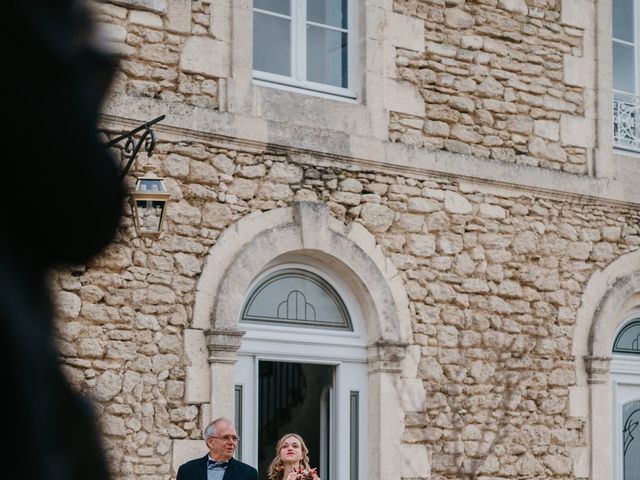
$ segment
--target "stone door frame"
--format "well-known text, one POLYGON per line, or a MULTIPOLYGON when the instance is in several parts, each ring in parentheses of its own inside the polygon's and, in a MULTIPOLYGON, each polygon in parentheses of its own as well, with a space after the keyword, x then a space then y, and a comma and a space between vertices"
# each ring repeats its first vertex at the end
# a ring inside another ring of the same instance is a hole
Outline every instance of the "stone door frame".
MULTIPOLYGON (((209 253, 197 286, 191 327, 184 332, 186 362, 185 403, 201 405, 201 420, 204 426, 213 415, 234 418, 234 381, 236 356, 244 333, 238 327, 242 303, 252 281, 270 262, 283 255, 296 254, 313 256, 328 264, 337 273, 347 277, 361 309, 366 326, 367 342, 369 437, 367 454, 369 478, 390 480, 430 475, 430 457, 428 448, 423 445, 402 443, 405 412, 423 409, 425 397, 422 381, 416 376, 420 350, 411 349, 412 355, 407 354, 412 335, 408 298, 403 283, 391 261, 385 257, 373 236, 361 224, 354 222, 347 225, 331 217, 329 207, 323 203, 299 202, 290 207, 264 212, 253 212, 225 230, 209 253)), ((184 459, 203 454, 202 440, 180 440, 174 442, 173 462, 174 470, 184 459)))
POLYGON ((612 348, 615 336, 621 324, 629 313, 640 308, 640 249, 622 256, 600 271, 596 272, 592 275, 582 296, 582 303, 578 313, 574 332, 572 353, 576 360, 576 385, 571 389, 569 415, 587 419, 586 434, 587 446, 574 448, 574 474, 578 477, 590 478, 594 480, 609 480, 613 474, 613 461, 614 453, 612 443, 602 439, 612 439, 614 424, 614 411, 611 373, 612 348))

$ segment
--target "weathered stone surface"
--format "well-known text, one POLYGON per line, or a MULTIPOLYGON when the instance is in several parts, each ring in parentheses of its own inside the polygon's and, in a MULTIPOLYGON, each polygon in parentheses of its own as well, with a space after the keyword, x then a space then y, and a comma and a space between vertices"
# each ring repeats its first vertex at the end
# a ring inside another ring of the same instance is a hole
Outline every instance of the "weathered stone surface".
POLYGON ((200 74, 212 77, 218 77, 226 78, 229 74, 229 48, 227 43, 201 36, 191 36, 185 42, 180 57, 180 66, 183 71, 193 73, 200 74))
POLYGON ((218 174, 216 169, 209 164, 199 161, 191 161, 189 171, 188 181, 199 184, 210 185, 214 185, 218 183, 218 174))
POLYGON ((189 173, 189 158, 180 155, 174 154, 170 154, 165 158, 163 162, 163 166, 167 176, 174 178, 185 178, 189 173))
POLYGON ((57 294, 56 299, 56 312, 58 317, 62 319, 73 319, 77 317, 80 311, 81 305, 81 300, 79 296, 74 293, 66 291, 62 291, 57 294))
POLYGON ((167 8, 167 0, 112 0, 111 4, 112 3, 121 5, 135 9, 146 10, 153 11, 158 13, 162 13, 166 12, 167 8))
POLYGON ((393 222, 394 216, 395 216, 392 210, 383 205, 367 203, 362 206, 360 211, 360 215, 364 226, 374 232, 383 232, 387 231, 393 222))
POLYGON ((122 418, 111 415, 103 415, 100 419, 102 430, 105 434, 119 438, 124 438, 126 435, 126 430, 124 425, 124 421, 122 418))
POLYGON ((498 0, 498 6, 510 12, 519 13, 525 15, 528 13, 528 8, 527 3, 523 0, 498 0))
POLYGON ((436 247, 436 240, 434 235, 424 235, 410 234, 407 241, 406 250, 409 254, 424 257, 430 257, 435 253, 436 247))
POLYGON ((110 400, 122 390, 122 380, 121 376, 108 370, 98 377, 95 388, 92 390, 92 394, 98 401, 106 401, 110 400))
POLYGON ((92 261, 92 264, 99 268, 105 268, 115 270, 119 270, 130 266, 132 262, 132 252, 130 248, 124 245, 117 244, 113 244, 108 247, 106 251, 92 261))
POLYGON ((437 243, 438 252, 447 255, 456 254, 462 251, 463 247, 463 240, 461 236, 456 234, 444 233, 439 235, 438 234, 437 243))
POLYGON ((472 16, 464 11, 458 8, 451 8, 445 10, 444 14, 445 20, 445 24, 449 27, 460 29, 468 28, 474 25, 474 20, 472 16))
POLYGON ((496 205, 480 204, 478 212, 482 217, 502 219, 506 218, 506 211, 501 207, 496 205))
POLYGON ((460 214, 469 214, 472 212, 473 208, 471 204, 467 199, 460 195, 454 192, 446 191, 444 199, 444 207, 445 211, 449 213, 460 214))
POLYGON ((213 203, 209 203, 204 206, 202 217, 202 224, 205 226, 217 228, 224 228, 231 222, 232 216, 232 211, 228 206, 221 204, 213 203))
POLYGON ((167 215, 173 221, 179 224, 183 224, 198 225, 201 220, 201 213, 199 209, 190 205, 189 203, 183 200, 179 202, 173 202, 169 203, 167 215))
POLYGON ((298 183, 302 179, 303 173, 302 168, 296 165, 294 165, 276 162, 271 167, 267 176, 268 179, 274 182, 281 183, 298 183))

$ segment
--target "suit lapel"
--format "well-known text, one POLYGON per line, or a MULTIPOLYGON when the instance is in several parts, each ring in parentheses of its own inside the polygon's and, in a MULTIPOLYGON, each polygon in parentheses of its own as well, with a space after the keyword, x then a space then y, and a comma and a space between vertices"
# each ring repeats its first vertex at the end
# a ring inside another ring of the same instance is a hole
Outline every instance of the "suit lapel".
POLYGON ((198 475, 199 479, 198 480, 208 480, 207 465, 208 454, 201 459, 201 463, 202 465, 197 471, 201 473, 198 475))
POLYGON ((222 480, 232 480, 235 478, 236 460, 233 458, 231 458, 227 467, 225 470, 225 473, 222 480))

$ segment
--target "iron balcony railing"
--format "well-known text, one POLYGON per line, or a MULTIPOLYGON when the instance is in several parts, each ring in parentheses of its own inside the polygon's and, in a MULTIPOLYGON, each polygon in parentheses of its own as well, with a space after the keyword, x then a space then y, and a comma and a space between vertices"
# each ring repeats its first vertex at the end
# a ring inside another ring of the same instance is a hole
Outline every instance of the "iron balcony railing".
POLYGON ((640 96, 622 92, 614 91, 613 110, 614 130, 614 147, 620 149, 636 152, 640 153, 640 96))

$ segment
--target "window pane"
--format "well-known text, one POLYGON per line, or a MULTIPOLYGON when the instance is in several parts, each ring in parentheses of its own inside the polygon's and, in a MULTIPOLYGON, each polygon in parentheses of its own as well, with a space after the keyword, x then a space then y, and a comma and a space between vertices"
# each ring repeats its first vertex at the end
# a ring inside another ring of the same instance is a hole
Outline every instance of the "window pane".
POLYGON ((254 12, 253 66, 254 70, 291 76, 290 55, 291 32, 289 20, 257 12, 254 12))
POLYGON ((347 10, 348 0, 307 0, 307 19, 310 21, 341 28, 347 28, 347 24, 348 20, 347 15, 347 10))
POLYGON ((290 0, 254 0, 254 8, 256 8, 268 11, 285 15, 290 15, 291 10, 290 5, 290 0))
POLYGON ((614 89, 630 93, 635 93, 636 89, 635 76, 634 66, 635 67, 634 51, 633 47, 614 42, 613 47, 613 59, 614 81, 614 89))
POLYGON ((634 42, 634 0, 613 0, 613 37, 616 39, 623 40, 632 43, 634 42))
POLYGON ((359 391, 351 391, 350 394, 350 476, 350 480, 358 480, 359 472, 358 464, 359 442, 359 391))
POLYGON ((347 64, 347 34, 313 26, 308 26, 307 31, 307 79, 311 81, 335 86, 345 88, 348 86, 347 64))
POLYGON ((333 408, 332 403, 333 395, 332 386, 327 384, 323 390, 321 397, 321 415, 320 432, 321 436, 320 440, 321 444, 319 471, 319 475, 324 479, 331 480, 332 451, 332 412, 333 408))
POLYGON ((286 269, 270 277, 253 290, 243 311, 242 319, 246 320, 273 323, 299 324, 320 327, 351 329, 351 323, 346 309, 338 295, 332 287, 319 277, 309 272, 297 269, 286 269))
POLYGON ((640 433, 639 429, 640 415, 640 400, 636 400, 624 405, 622 418, 623 424, 623 456, 624 480, 640 480, 640 433))
MULTIPOLYGON (((243 418, 242 415, 243 393, 243 385, 235 385, 235 426, 242 440, 242 422, 243 418)), ((237 444, 236 454, 236 458, 241 461, 242 459, 242 441, 237 444)))
POLYGON ((617 336, 614 342, 613 353, 627 353, 640 355, 640 319, 637 319, 624 326, 624 327, 617 336))

